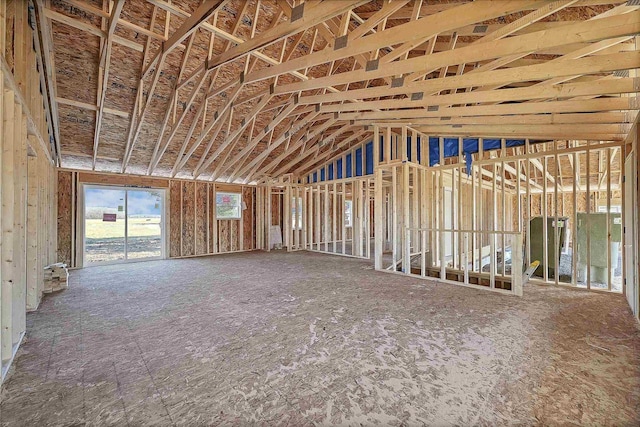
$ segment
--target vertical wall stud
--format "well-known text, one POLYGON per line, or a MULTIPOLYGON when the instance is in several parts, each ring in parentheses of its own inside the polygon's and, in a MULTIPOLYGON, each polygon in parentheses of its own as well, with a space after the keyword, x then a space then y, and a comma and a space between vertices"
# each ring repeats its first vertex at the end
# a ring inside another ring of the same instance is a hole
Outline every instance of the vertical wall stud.
POLYGON ((374 237, 375 241, 374 260, 375 258, 374 265, 376 270, 382 270, 382 259, 384 248, 384 232, 383 227, 384 205, 383 170, 379 167, 374 168, 375 181, 374 188, 375 192, 374 201, 374 212, 375 210, 374 223, 375 228, 374 237))
POLYGON ((14 152, 15 137, 14 133, 15 121, 14 91, 5 90, 3 102, 3 127, 2 150, 2 243, 2 284, 0 290, 1 299, 0 308, 1 331, 0 335, 1 345, 0 353, 4 368, 5 362, 12 358, 12 305, 15 269, 14 262, 14 247, 13 242, 16 237, 14 233, 14 215, 15 209, 14 152))

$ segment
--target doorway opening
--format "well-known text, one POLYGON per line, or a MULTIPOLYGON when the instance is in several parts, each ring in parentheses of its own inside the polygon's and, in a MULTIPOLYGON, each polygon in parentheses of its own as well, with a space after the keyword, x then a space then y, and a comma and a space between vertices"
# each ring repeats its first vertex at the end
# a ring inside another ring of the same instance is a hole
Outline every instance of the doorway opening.
POLYGON ((161 189, 145 189, 84 185, 84 242, 83 261, 85 266, 109 263, 116 263, 145 260, 163 259, 165 255, 165 217, 164 213, 165 191, 161 189))

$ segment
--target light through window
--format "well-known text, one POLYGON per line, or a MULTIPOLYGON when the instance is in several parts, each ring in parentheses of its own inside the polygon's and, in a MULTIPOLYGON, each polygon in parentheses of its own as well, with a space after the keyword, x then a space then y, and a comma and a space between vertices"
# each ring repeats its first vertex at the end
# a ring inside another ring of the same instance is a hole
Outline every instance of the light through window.
POLYGON ((352 209, 353 203, 352 205, 352 200, 346 200, 345 203, 345 219, 344 217, 346 227, 351 227, 352 225, 352 209))
POLYGON ((292 229, 297 230, 302 229, 302 221, 303 217, 302 206, 302 197, 292 197, 291 205, 292 229))
POLYGON ((216 213, 217 219, 241 219, 241 195, 238 193, 230 193, 218 192, 216 195, 216 213))

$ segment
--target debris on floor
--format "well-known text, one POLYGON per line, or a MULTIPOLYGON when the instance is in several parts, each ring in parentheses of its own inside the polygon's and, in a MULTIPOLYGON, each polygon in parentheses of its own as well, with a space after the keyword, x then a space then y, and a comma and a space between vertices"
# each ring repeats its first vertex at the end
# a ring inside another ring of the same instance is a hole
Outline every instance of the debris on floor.
POLYGON ((47 266, 44 268, 45 272, 44 279, 44 292, 47 293, 63 290, 68 288, 68 279, 69 275, 66 263, 56 263, 47 266))

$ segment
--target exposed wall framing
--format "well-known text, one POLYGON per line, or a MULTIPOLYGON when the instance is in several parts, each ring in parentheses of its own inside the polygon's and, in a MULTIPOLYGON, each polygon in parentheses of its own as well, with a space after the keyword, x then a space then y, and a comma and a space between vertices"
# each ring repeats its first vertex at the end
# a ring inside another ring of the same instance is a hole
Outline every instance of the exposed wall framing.
POLYGON ((265 250, 270 250, 274 247, 273 234, 274 226, 282 235, 282 247, 289 251, 303 250, 361 258, 369 258, 371 254, 371 243, 373 236, 373 182, 371 178, 351 178, 333 181, 329 183, 301 184, 291 179, 290 175, 276 180, 269 180, 258 185, 257 212, 258 247, 265 250))
POLYGON ((82 208, 77 193, 83 184, 93 184, 147 188, 162 188, 167 190, 165 213, 166 220, 167 256, 173 258, 207 255, 256 249, 254 228, 255 220, 255 187, 229 184, 219 184, 182 180, 72 171, 68 170, 60 170, 57 177, 59 202, 58 209, 58 259, 74 268, 82 267, 82 208), (235 220, 217 220, 215 212, 216 203, 215 198, 216 190, 242 194, 242 200, 246 207, 242 212, 242 218, 235 220))
POLYGON ((44 293, 51 292, 45 285, 44 267, 56 261, 56 180, 53 160, 50 129, 44 104, 45 89, 42 83, 41 62, 34 34, 29 24, 28 2, 17 1, 0 3, 0 182, 0 221, 2 232, 0 242, 2 261, 0 265, 0 344, 1 380, 4 380, 26 330, 26 312, 37 309, 44 293))
POLYGON ((625 174, 623 192, 626 202, 624 206, 624 240, 623 253, 627 275, 625 277, 625 295, 633 313, 636 317, 640 317, 640 267, 639 263, 640 255, 638 250, 640 243, 640 228, 639 224, 640 214, 640 178, 638 174, 640 167, 639 145, 640 141, 640 127, 637 120, 634 127, 625 141, 624 158, 624 168, 625 174))
POLYGON ((511 271, 522 271, 522 258, 514 259, 505 267, 504 254, 521 253, 510 248, 522 246, 522 232, 511 230, 511 224, 498 222, 501 212, 498 207, 511 196, 494 191, 491 183, 473 182, 473 176, 464 176, 459 169, 439 170, 408 162, 378 166, 376 173, 376 221, 380 219, 376 232, 375 265, 378 270, 396 272, 484 289, 522 295, 522 276, 511 271))
MULTIPOLYGON (((623 161, 631 146, 622 142, 575 140, 510 144, 503 137, 497 147, 492 139, 488 152, 481 137, 477 143, 479 151, 465 158, 462 137, 457 138, 459 146, 456 156, 444 156, 444 138, 439 138, 440 156, 435 165, 428 155, 427 136, 408 127, 374 127, 374 143, 376 208, 374 218, 377 241, 375 260, 376 268, 454 280, 521 293, 520 278, 510 274, 515 261, 520 263, 519 269, 536 260, 543 265, 534 273, 533 282, 560 284, 614 292, 625 292, 625 253, 628 249, 622 227, 625 222, 625 205, 623 161), (551 225, 540 229, 532 238, 532 220, 551 225), (539 253, 531 250, 534 242, 544 241, 539 253), (520 289, 513 289, 513 280, 520 289)), ((331 224, 331 213, 321 211, 332 204, 325 197, 335 185, 340 189, 340 181, 325 172, 321 178, 309 177, 313 197, 305 196, 306 208, 317 213, 319 205, 320 215, 304 215, 314 231, 305 233, 307 238, 323 242, 325 221, 331 224), (320 225, 320 232, 314 229, 313 220, 320 225)), ((339 165, 335 159, 320 169, 339 165)), ((323 245, 306 246, 323 252, 323 245)), ((290 239, 295 242, 295 231, 290 239)))
MULTIPOLYGON (((68 167, 167 177, 169 257, 183 257, 261 248, 269 251, 281 239, 286 250, 308 250, 369 258, 371 236, 376 238, 375 267, 412 274, 414 261, 422 275, 520 294, 517 270, 536 259, 543 263, 534 281, 626 293, 624 264, 638 248, 626 231, 637 186, 625 185, 626 158, 637 151, 638 40, 640 5, 623 0, 597 1, 592 0, 491 2, 321 2, 305 9, 302 2, 253 1, 114 2, 111 8, 99 8, 73 0, 35 0, 33 9, 39 32, 35 51, 4 49, 10 68, 41 60, 45 72, 39 83, 45 91, 45 116, 28 120, 49 131, 54 162, 61 147, 68 167), (241 220, 217 220, 215 212, 216 193, 226 189, 222 183, 259 183, 258 187, 233 187, 242 194, 244 208, 241 220), (478 135, 478 152, 465 153, 465 138, 478 135), (444 156, 444 147, 452 138, 458 145, 457 155, 444 156), (351 226, 346 225, 345 204, 352 203, 351 226), (438 148, 440 159, 429 161, 431 148, 438 148), (490 135, 499 146, 483 148, 490 135), (523 144, 510 145, 507 138, 518 138, 523 144), (110 84, 109 76, 119 76, 118 85, 110 84)), ((60 255, 74 265, 78 264, 76 201, 82 180, 76 172, 60 177, 60 255)), ((10 20, 18 33, 28 33, 25 19, 10 20)), ((9 10, 27 10, 24 3, 8 2, 9 10)))

